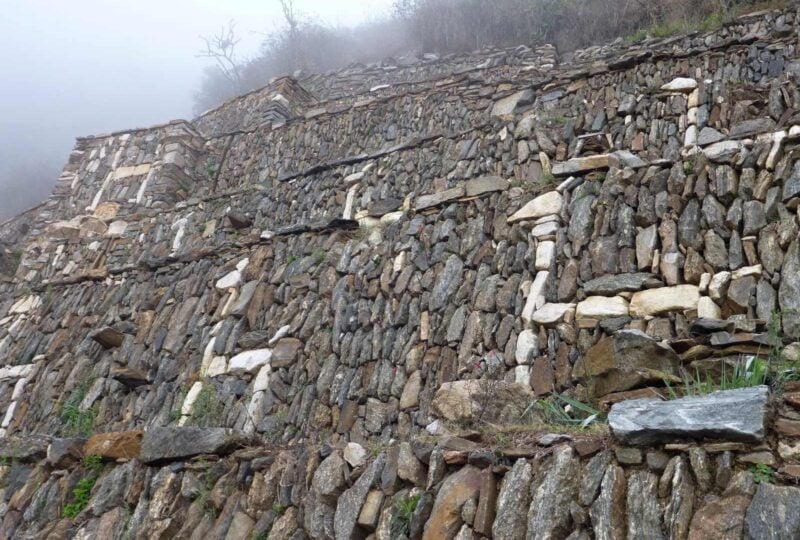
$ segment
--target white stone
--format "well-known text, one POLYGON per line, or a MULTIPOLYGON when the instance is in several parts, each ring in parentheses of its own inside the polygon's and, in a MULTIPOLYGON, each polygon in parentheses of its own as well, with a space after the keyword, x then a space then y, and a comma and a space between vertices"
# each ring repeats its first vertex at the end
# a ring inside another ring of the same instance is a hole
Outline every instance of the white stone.
POLYGON ((556 235, 559 229, 559 223, 554 221, 549 221, 535 226, 531 231, 531 237, 538 238, 548 236, 552 236, 556 235))
POLYGON ((709 160, 717 162, 728 162, 743 149, 742 143, 738 141, 720 141, 704 148, 703 149, 703 153, 709 160))
POLYGON ((530 385, 531 367, 527 365, 520 365, 515 367, 514 372, 515 379, 515 383, 526 385, 530 385))
POLYGON ((230 360, 228 367, 228 373, 236 374, 253 373, 259 370, 262 366, 266 365, 270 362, 272 354, 271 349, 256 349, 239 353, 230 360))
POLYGON ((719 320, 722 316, 720 307, 709 297, 701 297, 698 302, 697 309, 697 316, 700 318, 715 319, 719 320))
POLYGON ((514 214, 507 219, 508 223, 534 219, 553 214, 557 214, 561 211, 563 203, 563 196, 557 191, 552 191, 537 197, 526 204, 514 214))
POLYGON ((524 330, 518 335, 516 347, 515 358, 517 363, 522 365, 531 363, 533 356, 537 354, 538 350, 538 337, 531 329, 524 330))
POLYGON ((661 91, 680 92, 690 92, 694 90, 699 86, 695 79, 682 77, 678 77, 661 87, 661 91))
POLYGON ((344 209, 343 214, 343 219, 349 220, 353 219, 353 209, 356 192, 359 186, 354 185, 348 190, 344 209))
POLYGON ((211 378, 223 375, 227 372, 227 358, 224 356, 216 356, 212 358, 206 371, 206 376, 211 378))
POLYGON ((529 289, 525 305, 521 315, 524 321, 528 323, 532 321, 533 314, 537 308, 542 306, 545 302, 543 292, 549 275, 549 271, 539 271, 529 289))
POLYGON ((540 241, 537 247, 535 262, 535 270, 549 270, 554 262, 555 260, 556 244, 552 241, 540 241))
POLYGON ((269 389, 269 383, 271 371, 271 366, 269 365, 262 366, 254 380, 253 387, 253 392, 258 392, 265 391, 269 389))
POLYGON ((367 456, 367 450, 361 445, 354 442, 349 442, 345 447, 343 453, 343 458, 351 467, 356 468, 363 466, 366 462, 367 456))
POLYGON ((577 319, 599 319, 624 316, 627 316, 629 312, 629 306, 627 300, 619 296, 610 297, 598 296, 592 296, 585 299, 577 304, 576 315, 577 319))
POLYGON ((247 408, 248 416, 247 420, 245 423, 244 429, 246 433, 253 433, 263 417, 263 404, 266 398, 266 393, 262 391, 263 392, 255 392, 251 398, 247 408))
POLYGON ((16 407, 17 401, 12 401, 7 410, 0 427, 7 428, 10 424, 13 418, 16 407))
POLYGON ((787 137, 787 131, 780 131, 773 134, 772 139, 772 146, 767 158, 765 165, 768 170, 772 170, 774 169, 781 154, 781 152, 784 141, 787 137))
POLYGON ((22 364, 24 365, 6 366, 0 368, 0 380, 10 379, 25 378, 29 377, 35 368, 34 364, 22 364))
POLYGON ((237 287, 241 284, 242 280, 242 276, 240 270, 234 270, 221 278, 216 282, 215 287, 219 290, 224 291, 233 288, 237 287))
POLYGON ((630 315, 634 317, 643 317, 659 315, 664 313, 696 309, 699 299, 699 288, 694 285, 677 285, 677 286, 657 288, 634 293, 630 303, 630 315))
POLYGON ((698 133, 696 125, 690 125, 687 129, 685 133, 684 140, 684 147, 688 147, 695 146, 697 143, 698 133))
POLYGON ((285 325, 278 329, 278 330, 273 337, 269 341, 269 345, 273 345, 282 338, 287 336, 291 328, 290 325, 285 325))
POLYGON ((733 280, 745 277, 750 276, 760 277, 762 273, 763 269, 762 265, 758 264, 753 266, 743 267, 732 272, 731 277, 733 280))
POLYGON ((16 401, 22 397, 25 387, 28 381, 28 380, 23 378, 18 380, 15 384, 14 389, 12 395, 12 401, 16 401))
POLYGON ((188 416, 192 414, 193 406, 202 389, 202 382, 198 381, 192 385, 190 389, 187 393, 184 399, 181 409, 181 414, 184 416, 188 416))
POLYGON ((13 305, 9 311, 9 314, 23 314, 35 309, 41 305, 41 300, 39 296, 29 295, 19 300, 13 305))
POLYGON ((721 300, 726 293, 728 284, 730 283, 731 277, 731 273, 727 271, 723 271, 714 275, 709 283, 708 292, 711 299, 717 301, 721 300))
POLYGON ((552 325, 561 322, 569 311, 575 309, 575 304, 569 303, 545 303, 542 307, 535 311, 532 319, 536 324, 545 325, 552 325))
POLYGON ((706 293, 712 278, 712 275, 709 273, 703 273, 700 278, 699 289, 701 293, 706 293))
POLYGON ((202 359, 201 364, 200 373, 201 377, 205 377, 206 375, 212 360, 214 357, 214 349, 216 338, 212 336, 204 350, 202 359))
POLYGON ((244 272, 245 269, 249 263, 249 258, 245 258, 237 263, 236 268, 239 272, 244 272))
POLYGON ((123 236, 128 226, 127 222, 122 220, 118 220, 111 223, 108 229, 105 234, 105 236, 114 237, 118 237, 123 236))
POLYGON ((238 290, 234 288, 228 289, 228 296, 226 301, 220 313, 220 315, 223 319, 228 317, 231 313, 233 309, 238 298, 238 290))

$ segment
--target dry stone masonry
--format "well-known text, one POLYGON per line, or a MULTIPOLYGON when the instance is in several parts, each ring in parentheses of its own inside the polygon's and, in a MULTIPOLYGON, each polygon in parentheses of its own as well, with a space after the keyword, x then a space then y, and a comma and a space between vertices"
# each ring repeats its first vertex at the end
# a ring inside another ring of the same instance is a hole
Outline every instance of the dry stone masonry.
POLYGON ((717 381, 758 357, 782 369, 800 362, 800 58, 797 7, 742 16, 718 30, 630 45, 622 41, 562 55, 551 46, 488 51, 457 57, 427 56, 416 63, 363 66, 299 79, 283 78, 188 121, 79 139, 49 200, 0 226, 0 538, 438 539, 787 539, 800 537, 800 385, 788 380, 779 393, 763 385, 679 398, 686 377, 717 381), (559 429, 541 406, 559 399, 592 404, 608 416, 608 427, 559 429))

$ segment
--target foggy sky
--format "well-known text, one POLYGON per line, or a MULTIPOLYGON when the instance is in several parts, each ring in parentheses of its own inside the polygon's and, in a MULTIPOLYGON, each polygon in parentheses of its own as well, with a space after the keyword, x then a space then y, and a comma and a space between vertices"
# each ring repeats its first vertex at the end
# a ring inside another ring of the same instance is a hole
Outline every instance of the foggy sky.
MULTIPOLYGON (((11 176, 22 167, 55 170, 54 176, 41 182, 52 184, 66 160, 75 137, 158 123, 177 118, 191 118, 193 93, 198 89, 203 69, 211 60, 194 57, 201 45, 198 35, 216 33, 222 24, 234 19, 241 39, 240 57, 255 54, 264 35, 281 22, 278 0, 3 0, 0 23, 0 195, 7 194, 11 176)), ((386 13, 392 0, 295 0, 301 12, 331 25, 349 25, 386 13)), ((0 196, 0 219, 8 213, 9 201, 0 196)))

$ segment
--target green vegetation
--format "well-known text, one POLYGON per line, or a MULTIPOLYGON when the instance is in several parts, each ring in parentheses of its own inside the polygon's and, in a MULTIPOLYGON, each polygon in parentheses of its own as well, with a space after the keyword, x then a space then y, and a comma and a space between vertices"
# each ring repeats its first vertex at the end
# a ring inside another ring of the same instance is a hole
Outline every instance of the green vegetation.
POLYGON ((284 514, 286 511, 288 507, 277 502, 276 502, 272 504, 272 509, 276 516, 280 516, 284 514))
POLYGON ((525 411, 522 416, 526 417, 532 412, 538 413, 545 423, 556 426, 563 426, 584 429, 596 423, 603 423, 607 420, 605 414, 589 405, 567 396, 556 394, 547 398, 534 401, 525 411))
POLYGON ((196 499, 205 514, 212 518, 216 518, 218 514, 218 510, 211 502, 211 493, 214 487, 216 480, 213 475, 211 467, 205 460, 199 460, 198 465, 205 469, 198 476, 197 495, 196 499))
POLYGON ((62 513, 63 517, 73 519, 78 516, 83 509, 87 506, 91 496, 91 492, 103 468, 102 457, 95 455, 86 455, 82 460, 82 464, 89 474, 80 480, 77 484, 72 493, 72 502, 65 506, 62 513))
POLYGON ((73 490, 73 502, 65 506, 63 510, 63 517, 70 519, 74 519, 88 504, 91 495, 91 491, 96 483, 96 477, 90 476, 80 480, 77 485, 73 490))
MULTIPOLYGON (((718 383, 709 372, 704 378, 697 369, 693 377, 684 374, 680 390, 680 396, 694 396, 703 395, 717 391, 745 388, 762 385, 766 383, 769 370, 768 364, 756 356, 752 356, 735 364, 732 370, 723 362, 722 367, 722 373, 718 383)), ((679 396, 677 391, 668 381, 664 381, 670 398, 675 399, 679 396)))
POLYGON ((213 180, 214 177, 217 171, 217 167, 213 163, 209 161, 210 162, 206 162, 204 170, 206 176, 209 180, 213 180))
POLYGON ((397 538, 408 537, 410 533, 410 521, 422 495, 416 494, 400 500, 396 504, 390 520, 390 538, 397 538))
POLYGON ((774 483, 774 477, 775 471, 771 466, 764 464, 755 464, 750 468, 750 472, 752 473, 754 481, 757 483, 774 483))
POLYGON ((192 406, 192 418, 197 425, 205 427, 217 426, 222 422, 224 410, 224 404, 220 397, 214 384, 204 384, 192 406))
POLYGON ((62 430, 65 436, 87 436, 92 433, 97 412, 93 407, 85 410, 81 410, 81 404, 95 380, 94 376, 87 376, 82 379, 74 389, 64 404, 61 413, 62 430))

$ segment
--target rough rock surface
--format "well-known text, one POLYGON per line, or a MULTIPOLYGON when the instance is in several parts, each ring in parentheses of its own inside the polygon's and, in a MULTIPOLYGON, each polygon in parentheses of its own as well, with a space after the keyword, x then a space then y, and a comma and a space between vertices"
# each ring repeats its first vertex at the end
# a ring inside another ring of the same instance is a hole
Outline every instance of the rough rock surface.
POLYGON ((632 400, 614 404, 609 414, 609 424, 616 437, 626 444, 650 444, 682 437, 695 438, 708 438, 737 441, 758 441, 764 439, 769 389, 764 386, 715 392, 703 396, 682 398, 669 401, 643 400, 632 400))
MULTIPOLYGON (((523 538, 675 538, 763 532, 767 523, 792 537, 794 484, 800 479, 800 389, 788 381, 755 443, 761 400, 728 422, 736 407, 692 409, 702 432, 643 430, 657 440, 636 448, 606 432, 602 420, 587 430, 551 425, 567 395, 618 416, 627 401, 668 396, 665 379, 679 392, 684 369, 718 382, 724 371, 753 357, 778 359, 778 334, 787 363, 796 362, 800 185, 800 59, 798 6, 787 6, 734 18, 717 29, 632 43, 623 40, 567 53, 547 45, 397 59, 326 73, 281 78, 190 120, 79 138, 48 200, 0 225, 0 531, 9 538, 409 538, 428 536, 523 538), (83 457, 86 443, 102 460, 83 457)), ((635 407, 679 409, 686 401, 634 403, 635 407)))

